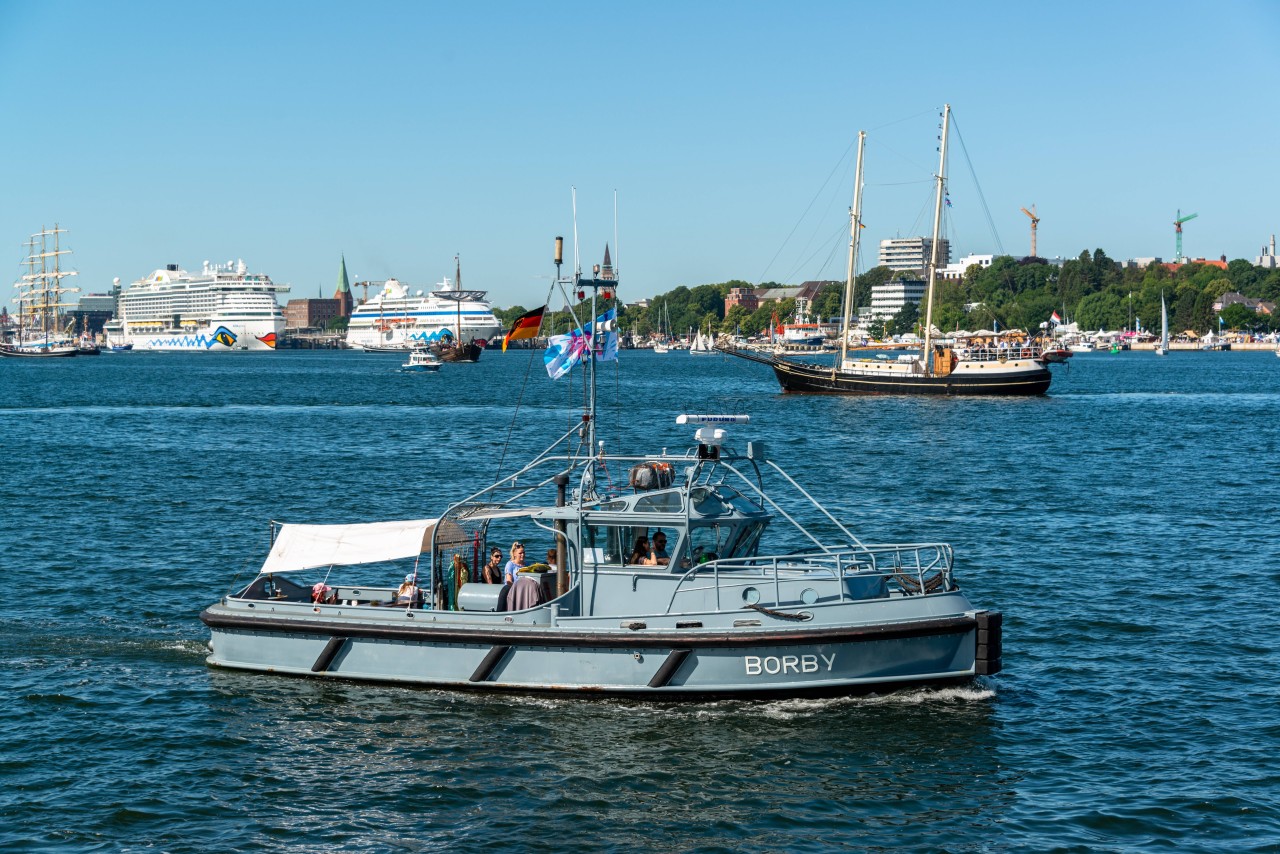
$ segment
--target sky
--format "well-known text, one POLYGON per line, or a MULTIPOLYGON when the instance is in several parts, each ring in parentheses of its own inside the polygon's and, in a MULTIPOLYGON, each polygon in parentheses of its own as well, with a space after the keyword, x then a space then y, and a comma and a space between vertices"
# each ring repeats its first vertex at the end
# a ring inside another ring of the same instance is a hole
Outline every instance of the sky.
POLYGON ((235 259, 293 289, 287 298, 331 296, 342 256, 353 280, 397 278, 424 289, 452 275, 459 255, 464 287, 488 290, 495 306, 542 304, 551 282, 554 237, 564 235, 571 266, 575 232, 584 271, 611 245, 626 301, 688 286, 734 280, 792 282, 845 277, 855 141, 866 130, 861 270, 875 265, 878 240, 930 234, 939 118, 944 102, 953 106, 946 227, 953 253, 1029 253, 1029 219, 1019 209, 1037 206, 1039 255, 1071 257, 1100 248, 1114 259, 1174 255, 1174 218, 1196 212, 1183 231, 1186 256, 1253 259, 1280 226, 1280 103, 1280 3, 1266 1, 1079 3, 650 2, 629 4, 477 2, 93 2, 0 0, 0 251, 16 281, 29 234, 58 222, 65 229, 82 292, 105 292, 116 276, 126 285, 171 262, 190 270, 235 259))

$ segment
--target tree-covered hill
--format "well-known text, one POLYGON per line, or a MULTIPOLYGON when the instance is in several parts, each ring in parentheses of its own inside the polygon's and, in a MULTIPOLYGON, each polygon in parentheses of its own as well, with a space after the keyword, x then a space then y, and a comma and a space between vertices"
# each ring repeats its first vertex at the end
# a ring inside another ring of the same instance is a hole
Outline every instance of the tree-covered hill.
MULTIPOLYGON (((1258 267, 1243 259, 1232 260, 1225 270, 1213 265, 1190 263, 1171 269, 1160 263, 1143 268, 1121 266, 1099 249, 1067 262, 1060 268, 1040 260, 998 256, 989 267, 971 266, 961 281, 938 281, 934 309, 934 324, 943 330, 990 328, 994 322, 1001 328, 1037 329, 1056 310, 1085 329, 1159 328, 1161 292, 1165 293, 1173 331, 1193 330, 1199 333, 1218 330, 1218 315, 1211 306, 1225 293, 1234 291, 1254 299, 1280 303, 1280 271, 1258 267)), ((725 298, 733 287, 782 287, 772 281, 757 285, 737 280, 720 283, 678 287, 650 299, 648 307, 621 307, 618 317, 622 330, 647 335, 669 320, 670 331, 677 336, 710 323, 715 331, 755 334, 768 327, 774 314, 784 322, 794 314, 794 300, 764 305, 752 313, 737 305, 725 315, 725 298)), ((1280 328, 1280 316, 1260 314, 1237 303, 1221 312, 1224 328, 1257 331, 1280 328)), ((812 315, 819 318, 838 317, 842 311, 843 285, 827 286, 815 300, 812 315)), ((869 305, 871 286, 888 281, 894 274, 887 267, 876 267, 858 276, 854 307, 869 305)), ((571 327, 567 311, 553 313, 550 329, 560 333, 571 327)), ((527 310, 523 305, 494 311, 506 325, 527 310)))

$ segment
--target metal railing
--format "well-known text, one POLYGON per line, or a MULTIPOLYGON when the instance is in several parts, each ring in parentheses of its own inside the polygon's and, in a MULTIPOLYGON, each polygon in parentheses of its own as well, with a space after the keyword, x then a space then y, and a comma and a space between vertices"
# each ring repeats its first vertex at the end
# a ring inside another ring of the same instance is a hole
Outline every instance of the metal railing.
MULTIPOLYGON (((891 589, 906 597, 953 591, 953 552, 950 544, 910 544, 868 545, 835 549, 830 551, 708 561, 687 570, 673 590, 666 612, 672 615, 680 595, 714 591, 715 611, 741 610, 742 602, 723 602, 723 593, 737 589, 771 587, 773 592, 772 608, 814 604, 790 597, 784 600, 783 585, 801 582, 817 594, 817 600, 853 601, 862 598, 851 593, 847 582, 851 579, 884 579, 887 591, 891 589)), ((746 604, 760 605, 759 601, 746 604)))

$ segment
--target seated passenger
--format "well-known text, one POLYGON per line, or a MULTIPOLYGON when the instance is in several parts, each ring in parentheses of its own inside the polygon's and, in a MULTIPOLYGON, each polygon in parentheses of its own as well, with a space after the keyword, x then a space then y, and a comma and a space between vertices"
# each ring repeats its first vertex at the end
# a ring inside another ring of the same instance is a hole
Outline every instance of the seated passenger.
POLYGON ((666 549, 667 541, 665 533, 658 531, 653 534, 651 555, 652 561, 649 565, 658 565, 665 566, 670 564, 670 557, 666 549))
POLYGON ((311 602, 318 604, 333 604, 337 602, 337 593, 331 587, 321 582, 314 585, 311 592, 311 602))
POLYGON ((419 593, 419 589, 416 585, 416 573, 411 573, 405 576, 405 580, 400 586, 395 595, 395 603, 398 605, 414 605, 418 603, 419 593))
POLYGON ((627 564, 642 565, 646 565, 650 557, 651 551, 647 537, 639 534, 636 538, 633 550, 626 562, 627 564))
POLYGON ((518 571, 526 566, 525 559, 525 546, 519 541, 514 541, 510 551, 511 558, 504 568, 503 583, 508 585, 514 583, 518 571))
POLYGON ((503 567, 501 559, 502 553, 500 549, 495 547, 491 550, 488 562, 482 568, 482 582, 488 584, 502 584, 503 567))

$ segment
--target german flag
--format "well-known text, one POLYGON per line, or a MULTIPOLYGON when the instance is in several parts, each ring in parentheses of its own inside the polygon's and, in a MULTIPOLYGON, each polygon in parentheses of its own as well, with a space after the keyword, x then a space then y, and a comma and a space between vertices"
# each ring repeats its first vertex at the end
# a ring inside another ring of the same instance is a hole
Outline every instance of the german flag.
POLYGON ((505 352, 509 343, 514 340, 533 338, 537 336, 541 325, 546 306, 528 311, 513 322, 503 341, 503 351, 505 352))

